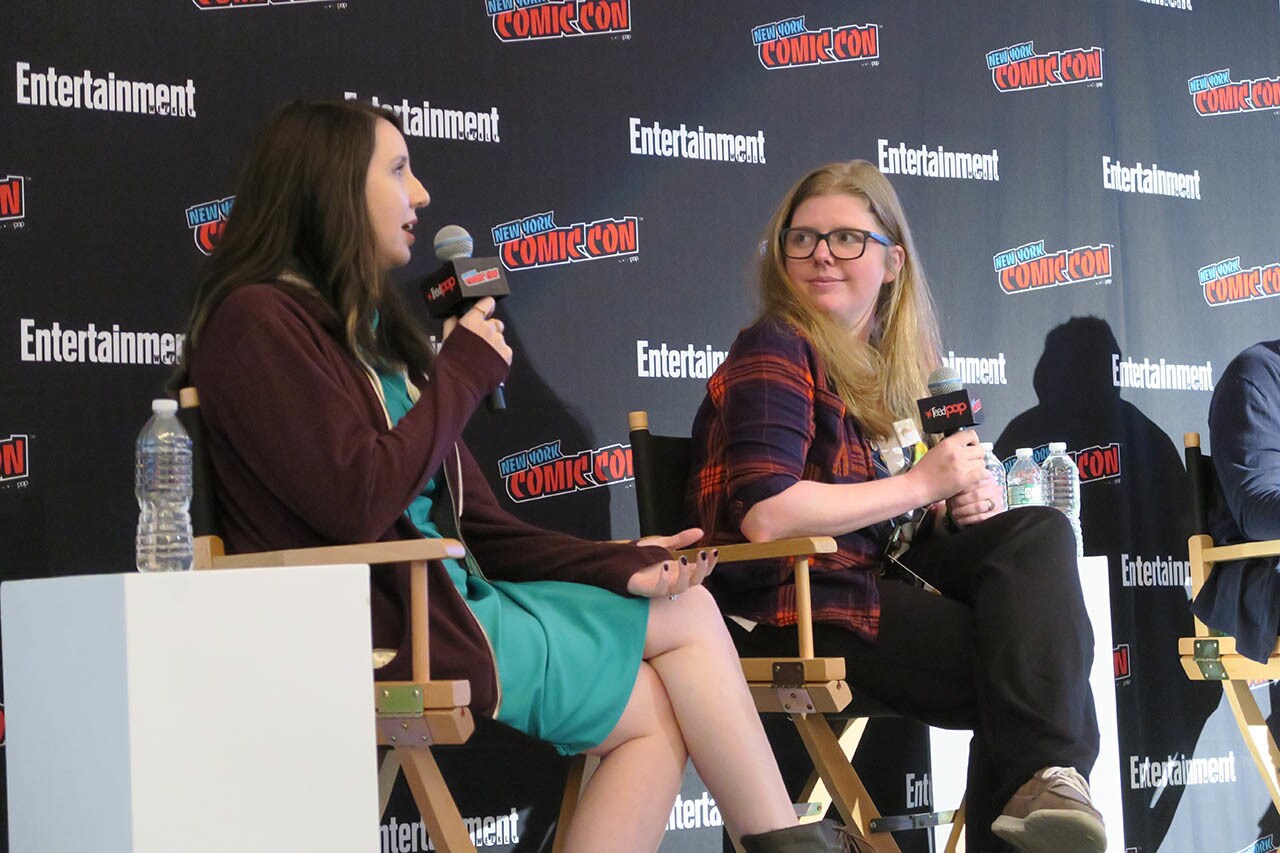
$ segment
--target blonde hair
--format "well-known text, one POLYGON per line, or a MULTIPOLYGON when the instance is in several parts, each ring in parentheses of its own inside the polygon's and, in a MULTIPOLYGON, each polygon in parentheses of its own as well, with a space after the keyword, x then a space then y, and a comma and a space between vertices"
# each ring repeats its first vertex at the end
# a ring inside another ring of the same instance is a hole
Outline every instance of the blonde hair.
POLYGON ((892 423, 907 418, 919 421, 916 400, 925 395, 928 374, 940 361, 940 336, 931 295, 901 203, 891 184, 874 165, 864 160, 828 164, 809 173, 789 190, 769 221, 760 273, 763 315, 778 317, 793 325, 810 340, 826 368, 834 389, 870 438, 893 436, 892 423), (845 194, 865 200, 884 234, 904 250, 904 263, 895 278, 881 287, 866 343, 814 307, 787 273, 779 239, 781 231, 789 226, 796 207, 810 197, 845 194))

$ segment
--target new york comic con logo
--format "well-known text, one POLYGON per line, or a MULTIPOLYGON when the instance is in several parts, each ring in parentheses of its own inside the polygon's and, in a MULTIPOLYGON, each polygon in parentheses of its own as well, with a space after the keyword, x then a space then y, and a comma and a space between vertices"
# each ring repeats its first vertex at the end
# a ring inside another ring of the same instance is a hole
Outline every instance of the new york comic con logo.
POLYGON ((560 440, 556 440, 506 456, 498 461, 499 474, 503 478, 508 498, 517 503, 568 494, 632 480, 634 475, 630 445, 615 444, 595 449, 584 450, 567 456, 562 453, 560 440))
POLYGON ((858 25, 854 24, 810 30, 806 27, 805 16, 798 16, 754 27, 751 32, 753 43, 757 49, 760 62, 768 70, 831 63, 879 59, 879 25, 870 23, 858 25))
POLYGON ((1209 116, 1275 109, 1280 108, 1280 78, 1262 78, 1233 82, 1229 68, 1189 78, 1188 87, 1196 112, 1202 116, 1209 116))
POLYGON ((203 10, 252 7, 259 7, 271 5, 292 5, 317 2, 333 2, 333 0, 191 0, 197 7, 203 10))
POLYGON ((1199 268, 1198 275, 1205 302, 1212 307, 1280 296, 1280 262, 1243 269, 1238 256, 1199 268))
POLYGON ((1115 646, 1113 650, 1113 664, 1114 680, 1117 682, 1127 681, 1131 675, 1130 645, 1126 643, 1122 643, 1115 646))
POLYGON ((504 266, 510 271, 638 254, 638 218, 633 216, 582 222, 567 226, 556 226, 552 210, 497 225, 491 229, 492 238, 504 266))
POLYGON ((1080 83, 1100 83, 1103 79, 1103 49, 1098 47, 1079 48, 1036 54, 1033 41, 1029 41, 991 51, 986 54, 986 64, 992 75, 992 81, 998 91, 1007 92, 1080 83))
POLYGON ((1006 294, 1021 293, 1064 285, 1096 282, 1101 285, 1111 284, 1113 246, 1109 244, 1085 246, 1049 253, 1045 251, 1043 239, 1004 251, 993 256, 993 264, 1001 290, 1006 294))
POLYGON ((192 232, 194 241, 198 249, 205 255, 209 255, 225 227, 226 221, 234 200, 234 195, 221 199, 197 204, 187 208, 185 212, 187 225, 192 232))
POLYGON ((25 216, 25 179, 20 176, 8 175, 0 181, 0 222, 10 222, 23 220, 25 216))
POLYGON ((28 434, 17 435, 11 434, 5 439, 0 439, 0 484, 5 484, 28 481, 29 473, 28 434))
POLYGON ((613 33, 626 33, 630 31, 630 0, 500 0, 485 0, 487 12, 491 19, 494 33, 502 42, 509 42, 613 33))

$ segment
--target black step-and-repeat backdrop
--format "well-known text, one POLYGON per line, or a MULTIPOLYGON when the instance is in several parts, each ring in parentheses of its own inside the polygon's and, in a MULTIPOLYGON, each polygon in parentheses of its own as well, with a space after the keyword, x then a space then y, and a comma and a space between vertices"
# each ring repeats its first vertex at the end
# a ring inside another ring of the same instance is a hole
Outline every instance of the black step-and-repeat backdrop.
MULTIPOLYGON (((1227 359, 1250 342, 1275 337, 1280 277, 1280 8, 1275 0, 1001 0, 979 4, 900 0, 743 0, 727 4, 642 0, 346 0, 136 0, 117 2, 6 0, 0 14, 0 254, 0 578, 124 571, 132 566, 132 442, 179 351, 195 267, 216 242, 232 198, 236 162, 251 130, 274 104, 297 95, 365 98, 393 107, 401 118, 416 170, 433 195, 420 231, 458 222, 509 269, 513 292, 502 308, 517 355, 504 416, 478 413, 468 434, 500 495, 532 521, 602 538, 635 532, 625 412, 646 407, 658 431, 687 431, 707 377, 755 311, 751 269, 770 208, 800 173, 829 160, 865 157, 893 176, 913 223, 944 321, 946 356, 987 405, 985 433, 1003 457, 1062 438, 1081 464, 1085 551, 1109 557, 1127 848, 1142 851, 1272 851, 1280 826, 1215 688, 1183 679, 1173 639, 1187 630, 1186 509, 1179 485, 1179 434, 1204 427, 1210 392, 1227 359)), ((562 761, 498 733, 443 759, 482 849, 536 849, 546 832, 562 761)), ((875 764, 889 809, 930 806, 918 733, 900 726, 874 730, 875 764)), ((673 808, 666 849, 717 850, 720 815, 694 775, 673 808)), ((382 826, 384 852, 428 849, 408 796, 398 795, 382 826)), ((408 285, 434 268, 426 241, 403 277, 408 285)))

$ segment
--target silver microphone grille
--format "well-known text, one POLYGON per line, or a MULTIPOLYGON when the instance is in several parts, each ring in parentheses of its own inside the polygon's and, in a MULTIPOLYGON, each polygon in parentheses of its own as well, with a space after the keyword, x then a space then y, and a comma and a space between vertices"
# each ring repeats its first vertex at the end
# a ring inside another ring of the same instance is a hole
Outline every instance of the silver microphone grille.
POLYGON ((437 231, 434 240, 434 249, 437 257, 442 263, 461 258, 471 257, 474 250, 473 238, 465 229, 457 225, 446 225, 437 231))

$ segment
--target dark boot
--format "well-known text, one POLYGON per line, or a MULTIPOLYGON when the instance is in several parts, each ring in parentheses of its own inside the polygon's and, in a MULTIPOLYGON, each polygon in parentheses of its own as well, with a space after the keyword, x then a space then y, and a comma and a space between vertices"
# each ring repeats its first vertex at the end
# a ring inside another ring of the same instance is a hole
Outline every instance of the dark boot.
POLYGON ((871 849, 855 830, 841 827, 829 820, 807 824, 742 837, 740 841, 746 853, 860 853, 871 849))

